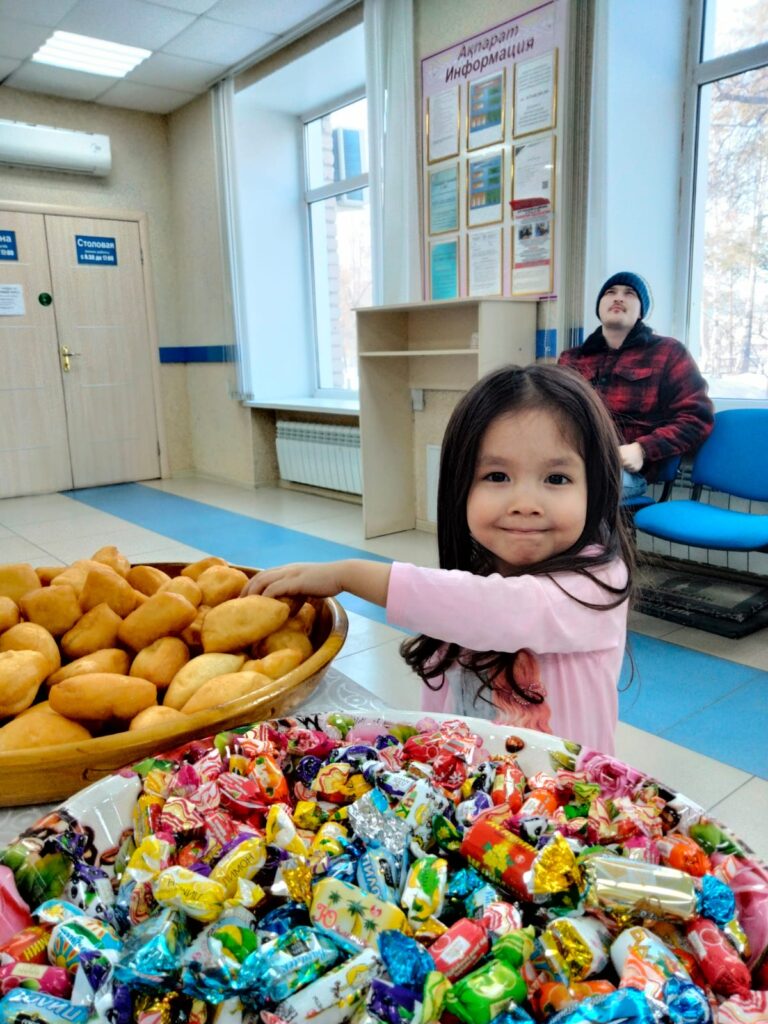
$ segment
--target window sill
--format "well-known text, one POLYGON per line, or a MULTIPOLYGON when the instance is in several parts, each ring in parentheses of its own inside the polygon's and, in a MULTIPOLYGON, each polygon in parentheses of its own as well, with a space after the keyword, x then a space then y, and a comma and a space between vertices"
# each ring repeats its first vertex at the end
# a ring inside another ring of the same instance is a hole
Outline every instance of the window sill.
POLYGON ((322 412, 332 414, 359 416, 360 407, 358 399, 324 398, 307 397, 303 398, 277 399, 270 401, 244 401, 243 405, 253 408, 314 413, 322 412))

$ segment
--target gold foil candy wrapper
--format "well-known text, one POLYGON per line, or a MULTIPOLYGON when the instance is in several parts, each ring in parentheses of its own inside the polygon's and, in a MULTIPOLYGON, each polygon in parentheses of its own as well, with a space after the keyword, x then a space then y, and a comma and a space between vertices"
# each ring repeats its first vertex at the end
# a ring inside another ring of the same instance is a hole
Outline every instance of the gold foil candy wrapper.
POLYGON ((601 971, 607 964, 611 937, 606 927, 594 918, 582 917, 580 918, 560 918, 550 923, 544 933, 553 944, 559 954, 558 959, 565 969, 568 981, 582 981, 601 971))
POLYGON ((537 896, 548 895, 565 891, 575 884, 581 891, 583 887, 583 873, 576 860, 576 856, 566 840, 560 833, 555 833, 553 838, 539 853, 532 867, 532 895, 537 896))
POLYGON ((693 878, 684 872, 671 868, 633 861, 618 856, 597 854, 588 858, 584 863, 588 883, 587 904, 604 910, 621 923, 646 917, 687 921, 696 914, 696 892, 693 878))
POLYGON ((278 873, 279 880, 283 882, 291 899, 309 906, 312 901, 312 869, 307 859, 300 857, 291 857, 280 866, 278 873))

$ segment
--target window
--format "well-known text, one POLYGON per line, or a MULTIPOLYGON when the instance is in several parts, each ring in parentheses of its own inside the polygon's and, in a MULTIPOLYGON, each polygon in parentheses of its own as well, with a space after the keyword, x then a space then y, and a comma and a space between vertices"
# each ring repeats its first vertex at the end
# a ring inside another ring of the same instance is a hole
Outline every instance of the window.
POLYGON ((714 398, 768 400, 768 0, 708 0, 704 8, 701 55, 694 68, 693 85, 698 105, 690 321, 691 341, 714 398))
POLYGON ((317 388, 321 392, 358 390, 356 336, 354 308, 372 303, 371 241, 367 156, 367 105, 364 97, 321 115, 305 119, 304 142, 306 185, 305 198, 309 228, 316 351, 317 388))

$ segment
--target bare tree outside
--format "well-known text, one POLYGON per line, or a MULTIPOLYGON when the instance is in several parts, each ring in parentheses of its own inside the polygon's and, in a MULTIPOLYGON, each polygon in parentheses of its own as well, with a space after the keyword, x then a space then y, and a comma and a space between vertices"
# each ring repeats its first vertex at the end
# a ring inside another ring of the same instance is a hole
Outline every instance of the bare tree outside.
MULTIPOLYGON (((768 67, 761 67, 702 86, 700 97, 699 176, 697 188, 705 191, 703 205, 704 214, 700 324, 700 364, 716 396, 761 399, 768 397, 768 67)), ((715 50, 740 50, 768 38, 768 0, 743 1, 729 10, 719 3, 715 50)))

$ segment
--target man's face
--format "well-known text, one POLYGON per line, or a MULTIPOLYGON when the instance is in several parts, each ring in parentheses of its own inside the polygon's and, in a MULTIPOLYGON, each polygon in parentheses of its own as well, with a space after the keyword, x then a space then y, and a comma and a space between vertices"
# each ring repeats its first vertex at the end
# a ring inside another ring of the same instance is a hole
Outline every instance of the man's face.
POLYGON ((610 287, 601 298, 598 307, 598 315, 601 322, 605 327, 630 330, 641 316, 641 305, 640 300, 635 291, 628 285, 617 284, 610 287))

